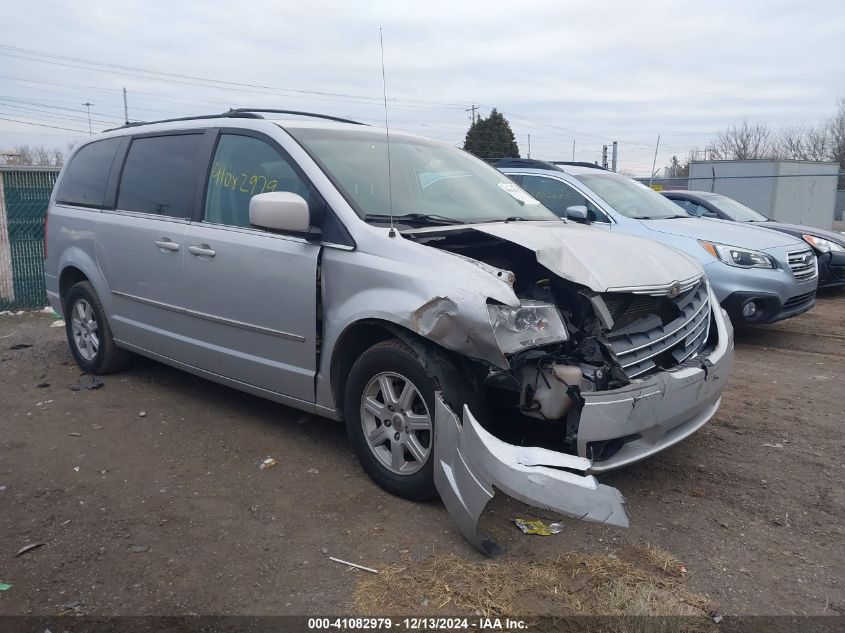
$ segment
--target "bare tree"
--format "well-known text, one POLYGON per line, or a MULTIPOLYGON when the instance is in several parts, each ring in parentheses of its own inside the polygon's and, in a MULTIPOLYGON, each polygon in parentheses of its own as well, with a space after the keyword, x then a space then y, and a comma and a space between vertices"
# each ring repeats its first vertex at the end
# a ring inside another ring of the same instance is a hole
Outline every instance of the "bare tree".
POLYGON ((25 144, 13 147, 13 149, 3 153, 6 164, 13 165, 46 166, 56 166, 63 164, 64 154, 60 148, 47 148, 43 146, 30 146, 25 144))
POLYGON ((739 160, 769 158, 773 155, 772 132, 766 125, 758 124, 751 125, 747 120, 743 120, 740 125, 734 125, 718 134, 714 142, 707 150, 711 158, 717 160, 728 160, 735 159, 739 160))
POLYGON ((827 125, 813 126, 798 125, 784 128, 779 132, 773 144, 772 153, 772 158, 821 161, 829 159, 829 149, 828 144, 829 131, 827 125))
MULTIPOLYGON (((839 99, 837 111, 827 124, 829 144, 828 158, 839 163, 839 169, 840 173, 845 172, 845 99, 839 99)), ((845 176, 840 176, 839 181, 839 189, 845 189, 845 176)))

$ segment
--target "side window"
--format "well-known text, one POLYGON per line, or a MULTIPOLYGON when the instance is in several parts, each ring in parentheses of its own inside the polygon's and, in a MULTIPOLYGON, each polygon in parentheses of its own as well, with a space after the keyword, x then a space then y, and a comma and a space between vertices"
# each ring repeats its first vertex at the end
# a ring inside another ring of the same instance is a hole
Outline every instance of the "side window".
POLYGON ((122 210, 180 218, 191 218, 197 182, 198 163, 203 135, 199 134, 173 135, 136 138, 131 143, 123 170, 119 190, 117 206, 122 210))
POLYGON ((209 177, 203 218, 204 222, 249 228, 249 202, 253 195, 275 191, 293 192, 301 196, 312 206, 309 187, 298 175, 287 160, 275 149, 265 142, 254 137, 231 134, 221 134, 213 159, 209 177))
POLYGON ((571 206, 586 206, 588 211, 588 218, 590 222, 609 222, 608 218, 580 193, 569 185, 559 180, 542 176, 525 175, 522 180, 522 186, 538 200, 557 215, 566 218, 566 209, 571 206))
POLYGON ((684 199, 670 199, 676 204, 682 208, 687 213, 692 216, 700 216, 707 212, 705 208, 692 201, 684 199))
POLYGON ((103 208, 107 184, 114 158, 121 141, 120 137, 100 141, 96 141, 81 148, 66 167, 56 195, 56 202, 74 205, 103 208))

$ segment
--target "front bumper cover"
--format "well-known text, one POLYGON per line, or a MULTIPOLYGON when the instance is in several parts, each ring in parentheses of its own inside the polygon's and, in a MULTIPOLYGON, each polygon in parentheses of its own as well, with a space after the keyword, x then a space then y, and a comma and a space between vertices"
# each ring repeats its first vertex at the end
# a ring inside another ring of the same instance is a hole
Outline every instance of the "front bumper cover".
POLYGON ((436 487, 447 509, 464 537, 481 552, 490 555, 497 549, 495 543, 479 535, 478 523, 485 507, 495 494, 494 487, 522 502, 571 517, 624 527, 629 526, 623 495, 615 488, 599 483, 592 473, 619 467, 649 456, 679 441, 699 428, 716 413, 730 369, 734 349, 731 324, 720 312, 715 320, 718 333, 717 345, 706 357, 639 383, 622 389, 593 395, 582 413, 578 433, 580 450, 592 437, 621 436, 634 432, 642 437, 627 445, 608 462, 596 463, 582 456, 571 455, 537 447, 516 446, 498 439, 481 426, 468 407, 464 406, 461 422, 453 410, 436 393, 434 448, 435 461, 434 478, 436 487))

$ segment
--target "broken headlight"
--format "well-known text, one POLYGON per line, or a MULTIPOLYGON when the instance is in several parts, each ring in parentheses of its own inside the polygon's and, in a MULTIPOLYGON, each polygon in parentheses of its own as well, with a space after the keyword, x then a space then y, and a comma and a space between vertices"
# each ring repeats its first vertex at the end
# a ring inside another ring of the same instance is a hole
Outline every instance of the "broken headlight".
POLYGON ((498 305, 488 305, 489 316, 494 335, 501 351, 506 354, 513 353, 524 349, 567 340, 568 334, 558 309, 552 304, 536 301, 524 301, 517 307, 498 305))

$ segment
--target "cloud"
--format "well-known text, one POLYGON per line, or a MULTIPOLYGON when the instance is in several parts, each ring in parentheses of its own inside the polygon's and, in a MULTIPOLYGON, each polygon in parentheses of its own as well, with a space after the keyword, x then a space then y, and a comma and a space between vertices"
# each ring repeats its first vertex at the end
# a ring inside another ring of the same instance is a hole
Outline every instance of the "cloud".
MULTIPOLYGON (((383 27, 392 125, 460 145, 468 123, 467 107, 476 102, 484 112, 495 106, 509 117, 523 152, 529 133, 535 157, 570 157, 574 138, 578 159, 598 160, 603 143, 619 140, 621 166, 642 172, 650 169, 657 133, 662 137, 658 165, 694 146, 703 146, 717 131, 744 117, 776 126, 818 122, 831 114, 845 84, 845 23, 839 2, 824 0, 813 5, 764 1, 700 3, 697 7, 665 2, 485 2, 275 2, 259 0, 247 4, 213 1, 194 3, 131 0, 123 2, 42 2, 25 4, 4 16, 2 43, 66 57, 33 61, 0 54, 0 116, 87 131, 83 102, 91 102, 97 129, 121 122, 123 86, 130 91, 130 116, 143 119, 211 112, 230 106, 246 105, 322 111, 377 123, 383 119, 378 28, 383 27), (173 73, 155 79, 117 68, 92 70, 66 56, 173 73), (211 87, 186 76, 281 88, 288 92, 232 85, 211 87)), ((0 148, 17 143, 60 145, 78 133, 0 121, 0 148)))

